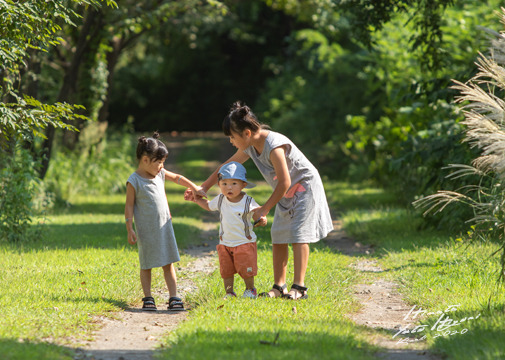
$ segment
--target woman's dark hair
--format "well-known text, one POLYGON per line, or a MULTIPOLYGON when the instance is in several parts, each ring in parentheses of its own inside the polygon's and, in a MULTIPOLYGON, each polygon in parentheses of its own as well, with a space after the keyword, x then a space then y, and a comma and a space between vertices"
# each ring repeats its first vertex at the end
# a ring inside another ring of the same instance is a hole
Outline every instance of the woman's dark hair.
POLYGON ((166 146, 159 138, 160 136, 158 132, 154 132, 152 137, 148 137, 142 136, 138 138, 138 143, 136 153, 137 159, 140 160, 145 154, 152 161, 162 160, 168 156, 168 150, 166 146))
POLYGON ((255 115, 248 106, 237 100, 232 106, 228 114, 224 119, 222 127, 223 131, 226 136, 231 136, 232 131, 238 134, 242 134, 244 130, 248 129, 254 133, 262 129, 268 129, 269 127, 265 125, 260 123, 255 115))

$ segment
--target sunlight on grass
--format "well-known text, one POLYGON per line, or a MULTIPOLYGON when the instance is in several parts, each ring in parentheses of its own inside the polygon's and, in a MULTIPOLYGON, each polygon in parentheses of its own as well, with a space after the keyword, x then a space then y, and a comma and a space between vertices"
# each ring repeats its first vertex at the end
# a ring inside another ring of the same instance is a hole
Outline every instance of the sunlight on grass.
MULTIPOLYGON (((344 213, 342 218, 348 234, 363 242, 374 245, 376 251, 371 257, 377 259, 385 271, 379 275, 400 283, 400 291, 409 304, 436 314, 423 317, 422 323, 427 325, 428 345, 454 359, 496 359, 505 357, 502 343, 505 332, 505 290, 503 284, 496 283, 500 267, 498 256, 490 256, 499 248, 498 244, 491 242, 471 242, 453 240, 459 235, 429 229, 419 230, 422 220, 414 214, 404 209, 375 203, 373 206, 355 208, 344 213), (436 325, 441 315, 435 312, 445 310, 451 306, 456 306, 457 311, 447 313, 451 319, 457 321, 479 316, 477 319, 456 325, 448 331, 438 332, 436 325)), ((367 203, 361 199, 359 203, 367 203)))
MULTIPOLYGON (((65 348, 34 343, 41 341, 56 341, 64 344, 76 336, 84 340, 97 325, 93 320, 94 316, 106 314, 140 302, 142 295, 140 286, 138 257, 136 247, 128 245, 124 221, 124 194, 96 197, 78 196, 68 209, 61 209, 47 218, 46 224, 42 225, 43 237, 38 241, 15 244, 4 243, 0 245, 0 255, 3 267, 3 275, 0 279, 0 307, 4 310, 0 322, 0 353, 13 355, 8 359, 57 359, 70 358, 65 348), (33 351, 40 351, 39 357, 29 357, 33 351)), ((192 217, 174 217, 174 227, 180 248, 200 242, 199 236, 201 223, 200 214, 196 214, 192 217)), ((153 288, 166 289, 161 271, 153 271, 153 288)), ((182 254, 179 266, 185 266, 192 258, 182 254)), ((169 197, 169 202, 183 195, 184 188, 178 186, 180 193, 169 197)))

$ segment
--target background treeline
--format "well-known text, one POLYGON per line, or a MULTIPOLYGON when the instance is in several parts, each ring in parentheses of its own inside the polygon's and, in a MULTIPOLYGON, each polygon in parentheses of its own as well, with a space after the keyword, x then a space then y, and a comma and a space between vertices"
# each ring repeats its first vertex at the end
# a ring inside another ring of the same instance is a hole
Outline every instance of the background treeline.
MULTIPOLYGON (((1 104, 0 140, 1 154, 0 169, 1 235, 18 240, 34 214, 34 199, 44 209, 52 203, 70 201, 73 193, 122 191, 125 177, 133 165, 132 132, 220 130, 221 121, 233 101, 240 99, 252 107, 261 121, 292 138, 327 177, 357 181, 371 179, 397 190, 399 201, 406 203, 441 188, 456 189, 465 183, 446 182, 443 166, 453 163, 469 163, 474 156, 468 146, 461 143, 461 116, 453 102, 455 92, 450 89, 452 79, 467 81, 476 70, 474 63, 479 51, 487 52, 489 36, 481 27, 500 28, 495 12, 500 7, 499 1, 397 0, 313 1, 272 0, 216 1, 132 1, 67 0, 63 1, 1 2, 0 9, 1 104)), ((466 215, 455 211, 436 221, 442 226, 457 226, 466 215)))

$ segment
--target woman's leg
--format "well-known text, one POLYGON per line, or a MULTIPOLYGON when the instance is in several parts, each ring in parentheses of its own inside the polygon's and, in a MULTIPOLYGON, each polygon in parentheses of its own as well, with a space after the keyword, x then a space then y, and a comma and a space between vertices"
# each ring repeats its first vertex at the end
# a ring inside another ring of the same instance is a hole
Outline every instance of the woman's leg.
MULTIPOLYGON (((287 263, 288 261, 289 252, 288 244, 273 244, 272 250, 273 256, 274 283, 282 287, 286 282, 287 263)), ((267 294, 271 297, 277 297, 282 295, 279 290, 275 289, 271 289, 267 294)))
POLYGON ((177 278, 175 270, 175 268, 173 264, 169 264, 162 267, 164 274, 165 281, 169 291, 169 296, 172 297, 176 297, 177 295, 177 278))
POLYGON ((140 279, 142 288, 144 293, 144 297, 151 297, 151 269, 141 269, 140 272, 140 279))
MULTIPOLYGON (((292 244, 293 250, 294 274, 293 284, 304 286, 304 281, 309 258, 310 248, 308 243, 296 243, 292 244)), ((295 299, 301 296, 301 293, 297 290, 294 289, 289 292, 295 299)))

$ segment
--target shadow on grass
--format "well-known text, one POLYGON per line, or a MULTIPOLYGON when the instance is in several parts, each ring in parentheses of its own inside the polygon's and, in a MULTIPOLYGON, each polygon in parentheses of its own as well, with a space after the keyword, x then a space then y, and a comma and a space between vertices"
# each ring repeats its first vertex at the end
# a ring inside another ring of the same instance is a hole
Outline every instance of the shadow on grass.
MULTIPOLYGON (((306 333, 301 326, 298 331, 289 330, 249 332, 226 329, 220 330, 209 330, 197 329, 189 335, 178 336, 176 344, 160 354, 160 359, 199 359, 198 354, 206 354, 206 358, 219 359, 238 359, 242 358, 255 359, 354 359, 373 359, 373 350, 355 339, 351 334, 338 336, 331 335, 323 331, 306 333)), ((229 327, 233 327, 232 320, 229 327)))
MULTIPOLYGON (((94 223, 72 224, 58 225, 54 224, 36 225, 35 228, 40 228, 44 234, 42 241, 38 241, 24 242, 18 245, 14 244, 10 245, 22 251, 30 251, 33 249, 45 250, 52 249, 80 249, 87 248, 108 249, 129 248, 136 251, 136 246, 131 246, 127 241, 127 232, 123 223, 115 223, 105 222, 103 223, 94 223)), ((199 235, 201 231, 198 227, 179 223, 173 225, 179 249, 183 249, 190 246, 199 245, 201 242, 199 235)))
POLYGON ((19 341, 16 339, 0 339, 0 352, 2 360, 25 360, 29 359, 46 360, 69 360, 74 359, 74 352, 69 348, 42 342, 19 341))
MULTIPOLYGON (((129 309, 129 304, 123 300, 113 299, 115 298, 100 297, 86 296, 84 297, 78 293, 74 294, 69 294, 64 298, 64 302, 79 303, 92 303, 96 304, 103 303, 108 303, 118 308, 125 309, 129 309)), ((62 297, 60 296, 57 297, 53 296, 51 301, 58 302, 62 301, 62 297)))

